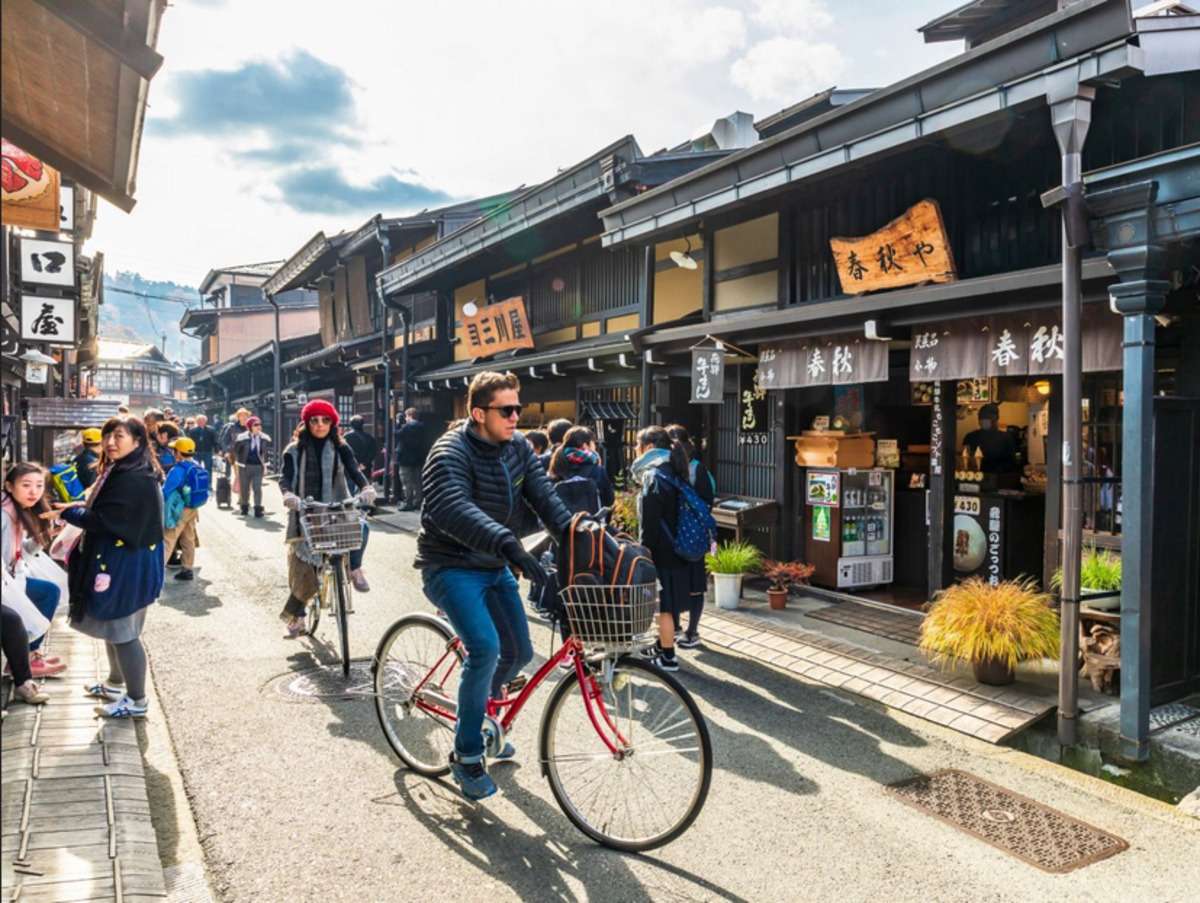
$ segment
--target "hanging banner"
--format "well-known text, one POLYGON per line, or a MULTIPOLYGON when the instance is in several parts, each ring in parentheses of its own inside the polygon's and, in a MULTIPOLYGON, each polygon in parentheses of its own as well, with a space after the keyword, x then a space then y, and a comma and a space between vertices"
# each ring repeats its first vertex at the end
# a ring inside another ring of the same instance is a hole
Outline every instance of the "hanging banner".
POLYGON ((724 370, 724 353, 714 348, 697 348, 692 350, 691 379, 691 403, 700 404, 723 404, 724 370))
POLYGON ((762 386, 767 389, 807 388, 815 386, 838 385, 867 382, 882 382, 888 380, 888 343, 868 340, 860 335, 842 335, 809 339, 760 351, 760 362, 770 357, 763 369, 762 386))
POLYGON ((843 292, 854 295, 866 292, 924 283, 943 283, 955 281, 955 270, 951 248, 937 201, 926 198, 873 234, 857 238, 835 237, 829 240, 843 292))
POLYGON ((535 348, 523 300, 519 295, 478 309, 475 314, 463 317, 462 337, 466 345, 468 355, 473 359, 489 357, 498 353, 519 348, 535 348))
POLYGON ((0 139, 0 218, 5 226, 57 232, 60 227, 59 172, 5 139, 0 139))
POLYGON ((60 232, 73 232, 75 227, 74 220, 74 202, 75 190, 72 185, 64 184, 59 187, 59 222, 57 227, 60 232))
MULTIPOLYGON (((1060 311, 1049 308, 1026 313, 949 321, 944 324, 914 327, 909 366, 910 380, 914 382, 933 382, 945 380, 970 380, 996 376, 1038 376, 1062 374, 1064 350, 1060 311)), ((1117 371, 1122 368, 1122 319, 1099 303, 1085 306, 1082 319, 1083 372, 1117 371)))
POLYGON ((758 383, 762 365, 760 356, 760 365, 743 365, 739 367, 739 407, 740 421, 737 440, 739 445, 765 445, 769 443, 768 420, 768 406, 766 390, 758 383))
POLYGON ((75 345, 76 317, 76 302, 74 298, 54 298, 26 294, 22 296, 20 305, 21 335, 22 340, 68 346, 75 345))

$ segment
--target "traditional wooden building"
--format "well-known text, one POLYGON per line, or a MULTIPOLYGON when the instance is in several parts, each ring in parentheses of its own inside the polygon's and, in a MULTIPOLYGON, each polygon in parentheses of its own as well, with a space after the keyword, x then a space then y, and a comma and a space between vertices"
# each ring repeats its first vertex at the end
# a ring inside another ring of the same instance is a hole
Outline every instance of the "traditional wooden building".
POLYGON ((1131 20, 1128 3, 1113 0, 1039 4, 977 0, 929 23, 926 38, 965 39, 966 52, 900 82, 835 105, 832 95, 760 122, 765 139, 743 151, 604 210, 604 246, 619 253, 648 248, 664 263, 670 251, 703 248, 709 265, 673 310, 700 310, 693 321, 674 324, 652 296, 650 322, 630 338, 646 360, 644 383, 653 398, 642 418, 688 422, 701 436, 731 523, 744 510, 765 510, 764 531, 789 556, 829 562, 821 583, 880 601, 911 605, 967 573, 997 578, 1031 574, 1049 584, 1059 562, 1062 457, 1078 454, 1083 470, 1086 542, 1119 548, 1126 566, 1121 598, 1123 725, 1129 756, 1146 755, 1147 705, 1200 686, 1200 565, 1194 566, 1200 535, 1200 464, 1194 451, 1200 410, 1200 315, 1195 306, 1195 237, 1200 211, 1200 19, 1191 15, 1131 20), (1064 450, 1062 274, 1069 246, 1082 246, 1083 448, 1064 450), (977 479, 979 458, 959 457, 985 403, 993 403, 1021 456, 1006 478, 977 479), (839 439, 804 432, 831 425, 874 435, 881 457, 837 468, 838 457, 815 458, 812 443, 839 439), (1070 242, 1045 191, 1078 180, 1082 169, 1096 238, 1089 243, 1083 206, 1071 201, 1070 242), (1150 504, 1169 492, 1172 518, 1150 517, 1150 504), (700 380, 716 382, 712 397, 697 398, 700 380), (935 267, 924 256, 936 247, 946 255, 935 267))
POLYGON ((655 262, 639 249, 604 250, 600 243, 599 210, 725 156, 729 151, 709 141, 646 157, 630 135, 504 202, 474 222, 444 236, 380 273, 379 285, 385 296, 437 298, 427 309, 434 349, 423 364, 409 364, 410 393, 417 407, 428 412, 439 427, 464 414, 465 388, 474 374, 487 369, 514 370, 522 379, 523 429, 540 426, 557 417, 603 425, 610 469, 621 470, 627 458, 629 431, 636 428, 642 403, 640 362, 628 335, 645 324, 645 304, 655 262), (499 302, 518 323, 491 335, 489 312, 499 302), (491 347, 497 343, 506 347, 497 353, 491 347))

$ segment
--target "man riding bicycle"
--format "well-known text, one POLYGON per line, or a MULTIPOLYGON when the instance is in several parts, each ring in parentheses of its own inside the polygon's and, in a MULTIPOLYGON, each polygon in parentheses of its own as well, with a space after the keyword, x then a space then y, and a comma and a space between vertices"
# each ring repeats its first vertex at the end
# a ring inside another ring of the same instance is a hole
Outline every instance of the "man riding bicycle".
MULTIPOLYGON (((445 613, 466 648, 458 699, 455 747, 450 759, 451 772, 466 797, 478 800, 493 795, 497 788, 485 769, 482 726, 489 693, 499 699, 503 689, 533 657, 528 625, 513 568, 535 583, 546 580, 543 569, 517 538, 526 503, 535 511, 556 540, 569 528, 571 514, 558 498, 527 440, 515 430, 521 412, 519 379, 511 373, 481 372, 470 382, 467 399, 468 419, 452 426, 432 447, 422 472, 423 505, 415 566, 423 571, 424 590, 428 598, 445 613)), ((508 744, 498 758, 511 760, 514 750, 508 744)))

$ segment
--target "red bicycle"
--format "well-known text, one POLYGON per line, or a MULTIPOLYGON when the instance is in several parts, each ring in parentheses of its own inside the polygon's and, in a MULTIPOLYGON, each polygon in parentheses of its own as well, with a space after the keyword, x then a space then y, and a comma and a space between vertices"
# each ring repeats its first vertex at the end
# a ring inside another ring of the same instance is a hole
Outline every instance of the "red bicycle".
MULTIPOLYGON (((572 634, 516 695, 488 701, 483 729, 486 755, 497 755, 525 703, 563 661, 574 666, 554 688, 542 716, 539 740, 539 764, 563 813, 582 832, 600 844, 627 851, 643 851, 666 844, 688 829, 703 807, 711 781, 712 753, 708 727, 693 698, 677 679, 630 653, 648 644, 658 607, 655 584, 628 586, 572 586, 561 591, 572 634)), ((460 666, 466 654, 462 642, 444 620, 420 612, 398 619, 381 638, 373 665, 376 708, 382 730, 397 756, 414 771, 433 778, 448 774, 455 727, 460 666)))

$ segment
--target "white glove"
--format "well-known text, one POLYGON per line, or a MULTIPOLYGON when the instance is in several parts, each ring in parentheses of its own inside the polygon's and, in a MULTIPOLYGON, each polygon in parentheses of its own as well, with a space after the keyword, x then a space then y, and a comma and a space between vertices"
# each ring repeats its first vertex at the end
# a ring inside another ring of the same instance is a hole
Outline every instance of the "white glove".
POLYGON ((283 498, 283 505, 290 510, 297 511, 301 508, 301 499, 296 495, 292 493, 284 493, 283 498))
POLYGON ((376 500, 377 496, 376 490, 372 485, 368 484, 359 492, 359 497, 363 504, 368 505, 373 505, 376 500))

